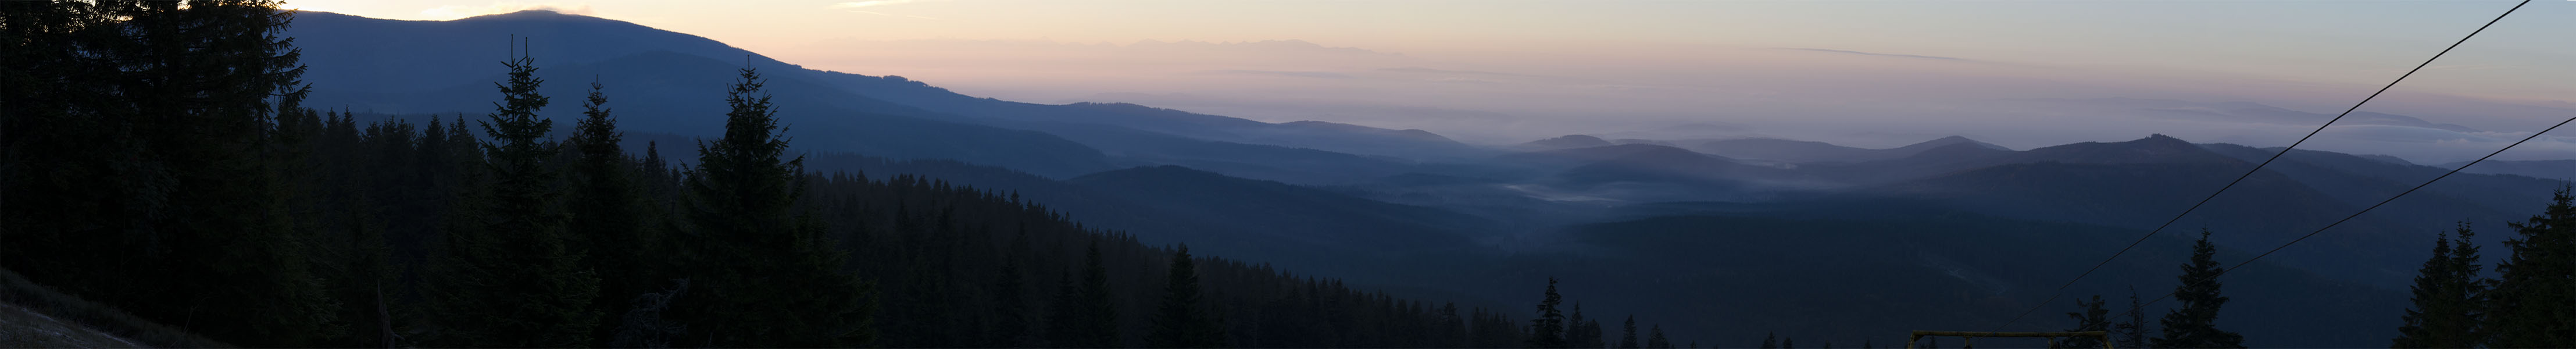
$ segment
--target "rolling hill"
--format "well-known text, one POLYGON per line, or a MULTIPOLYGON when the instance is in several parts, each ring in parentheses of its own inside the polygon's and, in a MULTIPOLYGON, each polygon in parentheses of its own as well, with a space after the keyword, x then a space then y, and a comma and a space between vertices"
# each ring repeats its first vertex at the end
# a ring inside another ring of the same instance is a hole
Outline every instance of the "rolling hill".
MULTIPOLYGON (((966 96, 897 76, 873 76, 807 69, 699 37, 612 20, 538 10, 445 21, 396 21, 305 11, 288 33, 303 48, 308 80, 318 87, 308 104, 382 113, 479 113, 489 108, 490 82, 499 80, 501 69, 494 62, 511 52, 510 37, 534 38, 525 51, 539 61, 549 96, 578 96, 584 81, 602 81, 626 125, 636 130, 704 136, 722 99, 719 90, 739 67, 761 68, 799 145, 819 151, 856 151, 897 158, 949 159, 1014 168, 1059 178, 1125 166, 1206 157, 1165 153, 1178 147, 1129 148, 1116 150, 1130 159, 1102 159, 1091 146, 1062 141, 1049 134, 1096 133, 1105 126, 1152 138, 1305 148, 1388 156, 1451 157, 1482 156, 1483 151, 1421 130, 1392 130, 1328 123, 1273 123, 1124 104, 1032 104, 966 96)), ((1234 161, 1272 168, 1298 168, 1256 152, 1224 155, 1234 161)), ((574 109, 561 104, 545 113, 558 119, 571 116, 574 109)), ((1201 154, 1249 147, 1192 148, 1201 154)))

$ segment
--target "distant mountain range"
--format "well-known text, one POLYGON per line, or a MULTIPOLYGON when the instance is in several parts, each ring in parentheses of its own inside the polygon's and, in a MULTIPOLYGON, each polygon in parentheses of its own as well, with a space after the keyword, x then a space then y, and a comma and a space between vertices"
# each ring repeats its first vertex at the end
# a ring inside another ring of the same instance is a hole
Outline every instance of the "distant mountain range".
POLYGON ((848 171, 880 178, 896 175, 923 176, 959 186, 1000 189, 1061 211, 1092 226, 1126 231, 1152 243, 1189 243, 1197 250, 1222 252, 1228 257, 1269 263, 1305 272, 1347 275, 1356 280, 1381 280, 1359 271, 1413 255, 1445 253, 1470 247, 1498 224, 1483 217, 1440 208, 1381 202, 1331 191, 1276 182, 1233 177, 1176 166, 1141 167, 1108 171, 1059 180, 1009 169, 943 160, 899 160, 851 154, 822 154, 808 158, 808 167, 817 171, 848 171))
POLYGON ((1521 150, 1536 151, 1609 146, 1615 144, 1600 138, 1588 135, 1568 135, 1558 137, 1526 142, 1513 147, 1521 150))
POLYGON ((1960 136, 1950 136, 1891 149, 1869 149, 1841 146, 1823 142, 1770 138, 1704 139, 1627 139, 1607 140, 1589 135, 1568 135, 1515 145, 1514 149, 1534 151, 1607 146, 1615 144, 1647 144, 1674 147, 1730 158, 1754 161, 1790 163, 1835 162, 1853 162, 1894 159, 1913 155, 1930 149, 1953 144, 1971 144, 1988 149, 2005 150, 2010 149, 1960 136))
MULTIPOLYGON (((805 69, 700 37, 611 20, 536 10, 447 21, 395 21, 304 11, 289 32, 303 49, 308 81, 318 86, 309 104, 383 113, 483 113, 501 71, 497 62, 513 51, 510 37, 533 38, 524 51, 538 59, 549 96, 579 96, 591 81, 601 82, 628 129, 707 137, 720 119, 722 89, 738 67, 762 68, 792 136, 804 148, 822 151, 852 151, 897 158, 948 159, 1014 168, 1059 178, 1133 165, 1220 162, 1239 164, 1222 172, 1302 182, 1312 177, 1279 175, 1312 160, 1278 157, 1258 145, 1356 151, 1373 149, 1404 156, 1471 156, 1485 151, 1418 130, 1386 130, 1353 125, 1309 122, 1278 124, 1124 104, 1041 105, 972 97, 895 76, 872 76, 805 69), (1194 142, 1209 146, 1182 152, 1164 145, 1194 142), (1093 142, 1069 142, 1063 138, 1094 138, 1093 142), (1097 141, 1112 136, 1125 142, 1097 141)), ((545 112, 558 119, 576 114, 567 102, 545 112)), ((1388 167, 1401 165, 1350 159, 1350 166, 1388 167)))
MULTIPOLYGON (((2467 168, 2462 172, 2493 174, 2508 174, 2547 179, 2567 180, 2576 177, 2576 160, 2525 160, 2521 161, 2505 160, 2487 160, 2467 168)), ((2461 162, 2447 163, 2439 166, 2454 168, 2467 164, 2466 160, 2461 162)))
MULTIPOLYGON (((1643 142, 1519 153, 1497 157, 1533 173, 1525 181, 1554 188, 1552 195, 1620 199, 1636 203, 1681 201, 1784 202, 1893 202, 2022 219, 2072 222, 2144 229, 2160 224, 2278 151, 2227 144, 2196 144, 2159 134, 2128 142, 2087 142, 2016 151, 1954 136, 1894 149, 1857 149, 1816 142, 1767 139, 1700 142, 1723 144, 1736 153, 1801 161, 1753 161, 1643 142)), ((2266 248, 2315 229, 2441 173, 2446 169, 2339 153, 2297 150, 2167 229, 2178 235, 2207 227, 2220 232, 2217 242, 2241 248, 2266 248)), ((2555 181, 2516 175, 2465 174, 2453 176, 2318 239, 2335 247, 2287 251, 2273 258, 2329 276, 2397 287, 2413 273, 2416 261, 2404 257, 2422 251, 2423 236, 2461 221, 2494 223, 2516 218, 2544 205, 2555 181)), ((1572 145, 1588 136, 1552 138, 1548 143, 1572 145)))
MULTIPOLYGON (((395 21, 304 11, 292 28, 316 92, 307 104, 403 119, 488 113, 511 35, 526 37, 554 102, 545 115, 569 121, 591 81, 602 84, 630 142, 656 142, 664 157, 692 160, 690 141, 720 131, 724 89, 744 66, 760 69, 794 144, 815 171, 858 171, 872 177, 916 175, 1023 196, 1096 227, 1130 231, 1149 244, 1189 243, 1199 251, 1412 292, 1479 297, 1496 304, 1525 304, 1530 295, 1516 285, 1548 276, 1567 276, 1569 290, 1708 339, 1760 327, 1847 339, 1899 327, 1923 329, 1989 320, 2037 301, 2036 291, 2186 208, 2279 150, 2189 141, 2157 134, 2123 142, 2089 142, 2016 150, 1955 135, 1882 150, 1782 138, 1654 138, 1655 132, 1572 135, 1495 147, 1463 144, 1430 132, 1311 121, 1274 123, 1131 104, 1099 103, 1033 104, 967 96, 906 78, 804 69, 704 38, 612 20, 537 11, 440 21, 395 21)), ((2230 281, 2230 326, 2245 326, 2258 347, 2297 343, 2374 346, 2404 305, 2396 302, 2435 233, 2464 220, 2490 230, 2536 212, 2576 166, 2572 161, 2497 161, 2480 165, 2282 253, 2230 281)), ((2387 157, 2301 150, 2290 153, 2179 222, 2081 293, 2161 292, 2184 237, 2207 227, 2232 258, 2281 243, 2449 170, 2387 157)), ((2082 102, 2157 111, 2160 117, 2307 124, 2331 117, 2252 104, 2104 98, 2082 102)), ((2476 131, 2397 115, 2356 113, 2347 123, 2476 131)))
MULTIPOLYGON (((2110 98, 2066 99, 2062 98, 2041 98, 2033 100, 2045 102, 2086 104, 2146 111, 2150 116, 2181 119, 2311 126, 2333 119, 2336 115, 2296 111, 2252 102, 2198 102, 2164 99, 2110 98)), ((2415 127, 2460 132, 2481 132, 2476 129, 2454 124, 2434 123, 2415 117, 2366 111, 2354 111, 2338 121, 2337 125, 2381 125, 2415 127)))

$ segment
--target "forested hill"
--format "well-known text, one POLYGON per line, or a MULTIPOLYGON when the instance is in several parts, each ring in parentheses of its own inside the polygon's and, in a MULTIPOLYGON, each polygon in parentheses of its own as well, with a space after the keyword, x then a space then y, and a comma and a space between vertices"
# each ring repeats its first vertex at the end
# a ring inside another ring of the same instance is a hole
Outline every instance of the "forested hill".
POLYGON ((0 265, 31 280, 196 335, 243 346, 274 347, 1218 347, 1501 347, 1563 339, 1552 282, 1531 327, 1506 315, 1530 313, 1397 297, 1242 261, 1190 256, 1186 247, 1147 246, 1122 233, 1092 229, 1039 203, 928 178, 809 173, 783 136, 759 71, 740 69, 728 93, 701 97, 726 102, 723 137, 697 142, 694 166, 674 166, 653 147, 638 155, 619 149, 618 99, 593 84, 588 95, 541 95, 540 59, 520 56, 506 63, 489 113, 478 117, 360 123, 349 112, 305 109, 295 46, 275 34, 293 18, 266 1, 212 2, 6 2, 6 118, 0 118, 0 193, 0 265), (578 121, 541 118, 541 109, 582 109, 578 121), (571 137, 548 137, 558 121, 575 126, 571 137))

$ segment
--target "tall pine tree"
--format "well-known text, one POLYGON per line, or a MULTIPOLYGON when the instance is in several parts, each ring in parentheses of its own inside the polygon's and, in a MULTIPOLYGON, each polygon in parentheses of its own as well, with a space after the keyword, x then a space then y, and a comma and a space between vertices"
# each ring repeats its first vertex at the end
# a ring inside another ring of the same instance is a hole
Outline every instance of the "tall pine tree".
POLYGON ((2128 320, 2116 325, 2114 329, 2118 336, 2115 341, 2115 347, 2142 348, 2147 344, 2146 335, 2147 329, 2146 313, 2138 293, 2132 285, 2127 314, 2128 320))
POLYGON ((1562 298, 1556 290, 1557 279, 1550 277, 1542 301, 1536 307, 1537 317, 1531 321, 1529 338, 1525 342, 1526 347, 1533 348, 1565 348, 1569 346, 1564 337, 1565 328, 1564 315, 1556 308, 1561 304, 1562 298))
POLYGON ((282 33, 294 16, 272 0, 224 1, 55 1, 9 2, 0 6, 0 93, 0 213, 0 266, 159 322, 188 324, 192 332, 242 345, 269 346, 319 345, 333 321, 335 302, 312 266, 318 232, 289 215, 295 187, 282 172, 294 159, 279 140, 277 119, 303 111, 300 53, 282 33))
POLYGON ((1159 348, 1211 348, 1225 346, 1225 333, 1218 320, 1204 310, 1197 272, 1187 246, 1182 244, 1176 251, 1172 261, 1161 304, 1153 321, 1153 331, 1150 344, 1159 348))
POLYGON ((2242 348, 2242 335, 2216 328, 2215 321, 2222 305, 2229 300, 2220 294, 2221 283, 2216 279, 2223 271, 2214 259, 2215 247, 2209 241, 2210 232, 2204 229, 2201 238, 2195 242, 2189 262, 2181 266, 2183 274, 2178 277, 2178 285, 2173 297, 2181 304, 2161 318, 2162 335, 2152 340, 2152 344, 2160 348, 2242 348))
POLYGON ((1581 303, 1577 302, 1573 306, 1567 321, 1568 331, 1566 336, 1570 348, 1601 348, 1602 337, 1597 328, 1586 328, 1587 324, 1590 320, 1585 318, 1582 313, 1581 303))
POLYGON ((565 227, 566 217, 561 210, 555 166, 556 144, 545 137, 552 128, 551 120, 536 115, 550 100, 536 91, 542 83, 532 58, 520 57, 503 63, 510 71, 506 82, 495 82, 504 98, 480 125, 491 138, 481 146, 487 156, 484 167, 493 180, 476 193, 479 221, 462 224, 449 234, 440 310, 448 314, 441 319, 441 343, 457 346, 565 347, 589 345, 601 313, 590 304, 597 291, 597 277, 582 264, 565 227))
MULTIPOLYGON (((590 308, 602 314, 620 314, 628 310, 634 297, 647 293, 657 293, 654 287, 666 279, 652 273, 663 251, 655 247, 660 239, 653 227, 645 222, 659 216, 649 214, 641 198, 642 191, 633 181, 634 163, 619 145, 624 135, 618 130, 601 83, 593 82, 584 104, 583 119, 579 120, 569 142, 577 157, 570 178, 573 182, 568 207, 571 238, 590 252, 584 257, 585 267, 599 274, 599 295, 590 308)), ((609 333, 623 320, 615 316, 604 316, 597 337, 604 345, 609 333)))
MULTIPOLYGON (((1647 348, 1656 349, 1667 349, 1674 348, 1659 325, 1653 325, 1649 331, 1650 333, 1645 345, 1647 348)), ((1787 348, 1787 344, 1784 344, 1784 348, 1787 348)))
POLYGON ((1002 261, 1001 270, 996 277, 992 290, 995 305, 994 313, 998 318, 993 324, 993 330, 985 334, 990 341, 986 346, 1015 348, 1022 347, 1034 347, 1038 345, 1033 331, 1030 311, 1025 298, 1025 281, 1027 277, 1021 266, 1023 260, 1030 252, 1028 233, 1024 225, 1013 239, 1002 261))
POLYGON ((1055 347, 1068 348, 1110 348, 1122 346, 1117 317, 1117 309, 1107 282, 1108 275, 1099 247, 1098 237, 1093 237, 1086 250, 1084 271, 1078 279, 1070 275, 1064 276, 1054 314, 1049 320, 1053 327, 1050 344, 1055 347))
POLYGON ((1047 328, 1046 336, 1048 347, 1065 348, 1088 348, 1098 346, 1085 340, 1090 337, 1083 326, 1090 316, 1084 312, 1088 308, 1082 305, 1079 287, 1076 283, 1077 278, 1068 270, 1059 270, 1057 291, 1049 307, 1049 314, 1046 318, 1047 328))
POLYGON ((2553 193, 2553 202, 2545 211, 2522 222, 2508 224, 2518 235, 2504 241, 2510 252, 2495 265, 2498 277, 2490 294, 2484 330, 2491 339, 2487 346, 2503 348, 2554 347, 2576 346, 2576 205, 2571 205, 2570 189, 2562 187, 2553 193))
POLYGON ((2456 239, 2449 235, 2438 237, 2431 257, 2425 262, 2411 290, 2413 307, 2402 316, 2399 337, 2392 339, 2391 348, 2467 348, 2482 344, 2484 340, 2477 328, 2484 312, 2486 283, 2480 276, 2478 248, 2471 240, 2475 233, 2464 221, 2456 230, 2456 239))
POLYGON ((821 224, 809 215, 795 213, 794 205, 803 192, 802 157, 787 158, 788 140, 781 136, 771 97, 761 90, 765 82, 753 68, 743 68, 727 96, 726 130, 720 139, 699 144, 700 163, 686 180, 688 216, 695 226, 693 234, 684 240, 695 250, 685 254, 692 286, 705 291, 679 300, 690 304, 684 313, 693 335, 709 345, 735 347, 794 347, 861 346, 873 340, 874 287, 842 271, 844 254, 823 238, 821 224))
MULTIPOLYGON (((2071 332, 2096 331, 2108 331, 2110 323, 2106 316, 2110 313, 2105 307, 2106 301, 2099 295, 2094 295, 2089 303, 2082 299, 2077 299, 2079 311, 2065 314, 2076 321, 2076 326, 2067 330, 2071 332)), ((2064 347, 2077 348, 2086 348, 2099 347, 2103 344, 2099 338, 2087 337, 2071 337, 2067 341, 2059 343, 2064 347)))
POLYGON ((1625 349, 1637 349, 1641 347, 1638 335, 1636 322, 1633 315, 1628 316, 1623 325, 1623 334, 1618 344, 1618 348, 1625 349))

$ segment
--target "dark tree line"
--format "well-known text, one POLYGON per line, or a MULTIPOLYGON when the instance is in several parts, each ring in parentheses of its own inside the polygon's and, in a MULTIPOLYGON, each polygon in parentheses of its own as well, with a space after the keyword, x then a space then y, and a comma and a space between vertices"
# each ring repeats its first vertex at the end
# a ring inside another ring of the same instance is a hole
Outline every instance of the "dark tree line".
POLYGON ((2576 207, 2568 189, 2563 187, 2553 194, 2553 202, 2543 212, 2524 221, 2507 223, 2514 234, 2504 241, 2508 253, 2495 263, 2493 274, 2482 273, 2480 247, 2472 241, 2476 233, 2464 222, 2454 233, 2439 238, 2411 288, 2413 305, 2403 313, 2397 337, 2392 339, 2391 348, 2461 348, 2481 346, 2499 348, 2567 347, 2576 344, 2576 207))
MULTIPOLYGON (((2467 222, 2438 237, 2411 290, 2411 306, 2404 311, 2391 348, 2565 347, 2576 343, 2576 199, 2565 186, 2553 193, 2553 203, 2525 221, 2507 223, 2516 235, 2504 241, 2509 253, 2495 264, 2495 273, 2483 273, 2481 248, 2474 240, 2476 233, 2467 222)), ((2214 259, 2215 250, 2205 230, 2183 270, 2173 297, 2180 303, 2159 321, 2161 336, 2147 337, 2144 310, 2133 290, 2125 322, 2113 323, 2102 296, 2076 301, 2080 311, 2067 313, 2076 325, 2068 331, 2111 331, 2117 347, 2196 348, 2243 348, 2241 335, 2215 327, 2218 310, 2229 299, 2220 294, 2222 268, 2214 259)), ((2060 343, 2066 347, 2098 347, 2102 344, 2086 338, 2060 343)))
MULTIPOLYGON (((2473 240, 2476 232, 2464 221, 2455 231, 2439 235, 2411 290, 2411 306, 2404 311, 2391 348, 2531 348, 2576 346, 2576 205, 2568 187, 2553 192, 2553 203, 2525 221, 2507 223, 2516 235, 2504 242, 2510 253, 2496 263, 2494 274, 2482 273, 2480 248, 2473 240)), ((2103 317, 2105 301, 2098 297, 2077 304, 2085 310, 2067 314, 2078 321, 2075 331, 2110 330, 2118 334, 2114 344, 2126 347, 2150 345, 2160 348, 2243 348, 2241 335, 2214 326, 2218 310, 2229 298, 2220 295, 2217 277, 2224 271, 2212 257, 2215 251, 2205 230, 2182 274, 2173 297, 2181 303, 2160 321, 2162 335, 2146 339, 2143 310, 2132 292, 2128 323, 2111 324, 2103 317)), ((2078 341, 2072 347, 2099 346, 2095 343, 2078 341)))
MULTIPOLYGON (((1565 298, 1556 290, 1557 279, 1550 277, 1540 302, 1535 306, 1535 316, 1525 328, 1528 332, 1522 335, 1521 348, 1641 348, 1634 316, 1628 316, 1624 324, 1622 337, 1615 347, 1609 345, 1597 320, 1583 318, 1579 303, 1573 306, 1570 316, 1558 309, 1565 298)), ((1673 344, 1664 334, 1660 325, 1652 325, 1648 338, 1642 348, 1674 349, 1673 344)), ((1476 342, 1480 347, 1494 342, 1476 342)))
MULTIPOLYGON (((2064 331, 2107 331, 2113 347, 2138 348, 2243 348, 2241 334, 2219 328, 2216 324, 2220 310, 2229 299, 2221 294, 2223 283, 2216 280, 2225 270, 2215 259, 2216 246, 2209 241, 2210 231, 2203 230, 2200 238, 2193 243, 2190 257, 2182 264, 2172 296, 2179 304, 2170 310, 2157 321, 2158 334, 2150 338, 2146 312, 2133 289, 2126 311, 2119 312, 2127 318, 2115 323, 2107 300, 2099 295, 2076 300, 2079 311, 2064 313, 2074 322, 2075 326, 2064 331)), ((2098 338, 2075 337, 2051 344, 2065 348, 2097 348, 2105 346, 2098 338)))
MULTIPOLYGON (((2210 231, 2203 230, 2201 238, 2194 243, 2192 253, 2187 263, 2181 266, 2182 274, 2177 276, 2178 285, 2172 296, 2179 304, 2159 320, 2160 335, 2149 339, 2150 344, 2159 348, 2243 348, 2241 334, 2217 328, 2216 318, 2223 305, 2231 299, 2221 294, 2222 283, 2216 280, 2225 270, 2214 258, 2216 247, 2209 241, 2210 231)), ((2092 326, 2099 329, 2101 324, 2097 320, 2092 326)), ((2097 298, 2094 307, 2101 306, 2097 298)))
POLYGON ((852 173, 813 177, 811 204, 854 257, 850 267, 865 280, 880 280, 879 345, 890 347, 1054 347, 1077 348, 1130 347, 1518 347, 1525 331, 1508 313, 1483 308, 1402 299, 1383 293, 1355 289, 1335 280, 1295 275, 1264 265, 1187 254, 1182 249, 1148 246, 1123 233, 1096 230, 1068 220, 1064 215, 1007 194, 956 186, 939 180, 901 174, 876 181, 852 173))
POLYGON ((2447 233, 2437 237, 2433 252, 2419 272, 2411 289, 2411 300, 2414 306, 2404 312, 2398 338, 2392 339, 2391 348, 2468 348, 2483 344, 2477 330, 2477 321, 2483 313, 2487 283, 2481 280, 2478 247, 2473 241, 2475 233, 2468 224, 2462 223, 2453 234, 2447 233))
POLYGON ((292 18, 272 1, 36 1, 0 3, 0 99, 0 246, 0 265, 40 282, 197 334, 245 346, 778 347, 1512 347, 1533 338, 1512 312, 1400 298, 1253 264, 1142 244, 1124 233, 1095 229, 1018 196, 917 177, 808 172, 790 149, 756 71, 745 69, 729 94, 724 136, 700 142, 694 166, 674 166, 652 145, 641 155, 622 152, 609 86, 594 81, 568 137, 556 140, 535 58, 507 60, 494 110, 483 117, 431 116, 423 122, 304 108, 295 47, 279 34, 292 18))
POLYGON ((322 226, 295 210, 321 207, 296 201, 319 193, 311 183, 298 181, 292 167, 312 157, 296 146, 316 140, 280 133, 282 121, 308 127, 313 113, 298 106, 306 90, 298 82, 297 49, 275 33, 290 19, 266 0, 178 2, 152 1, 8 2, 0 18, 0 72, 0 112, 0 179, 5 198, 0 205, 0 261, 24 275, 106 303, 121 305, 136 315, 266 345, 318 344, 326 333, 347 332, 327 314, 350 302, 330 301, 331 285, 315 281, 333 271, 314 263, 321 230, 364 227, 322 226), (303 314, 307 316, 237 316, 254 313, 303 314))

